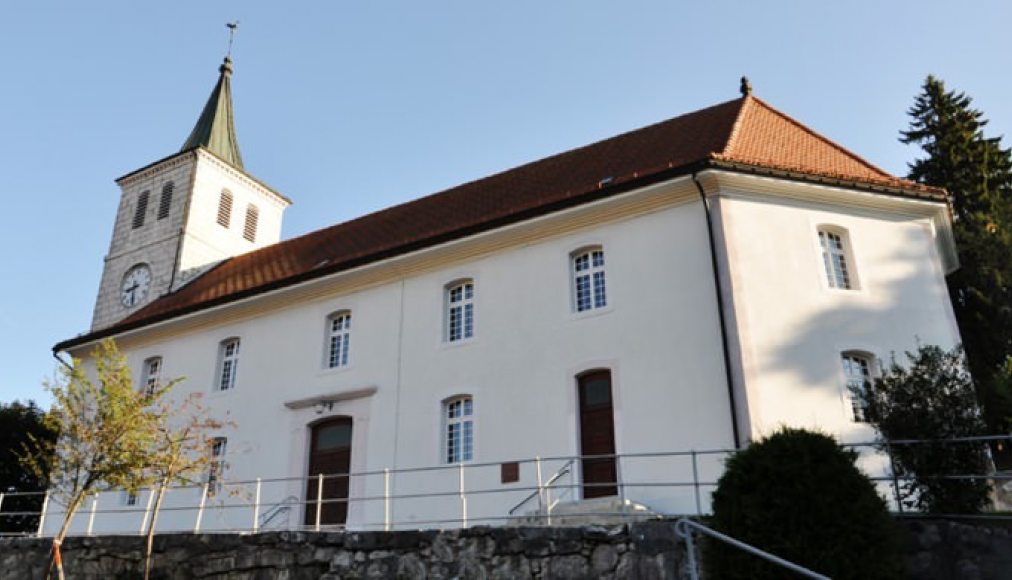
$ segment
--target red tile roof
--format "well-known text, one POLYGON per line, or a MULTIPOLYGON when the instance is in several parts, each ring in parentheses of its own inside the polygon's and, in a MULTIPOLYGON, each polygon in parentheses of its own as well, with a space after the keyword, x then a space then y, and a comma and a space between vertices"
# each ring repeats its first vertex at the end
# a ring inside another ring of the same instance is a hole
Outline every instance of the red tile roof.
POLYGON ((113 326, 55 345, 57 351, 105 336, 343 270, 629 190, 634 187, 712 166, 787 172, 793 177, 825 179, 859 187, 884 188, 894 194, 945 199, 944 191, 896 178, 822 137, 753 96, 746 96, 681 116, 477 180, 450 189, 228 259, 179 290, 158 299, 113 326))

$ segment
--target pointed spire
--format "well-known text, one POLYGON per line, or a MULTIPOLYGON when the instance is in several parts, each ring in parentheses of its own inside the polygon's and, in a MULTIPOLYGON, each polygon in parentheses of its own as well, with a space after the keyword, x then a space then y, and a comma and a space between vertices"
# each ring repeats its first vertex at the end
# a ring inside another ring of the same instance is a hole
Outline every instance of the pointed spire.
POLYGON ((243 164, 236 135, 232 102, 230 80, 232 72, 232 61, 227 55, 219 68, 220 76, 193 130, 182 147, 180 151, 202 146, 242 170, 243 164))

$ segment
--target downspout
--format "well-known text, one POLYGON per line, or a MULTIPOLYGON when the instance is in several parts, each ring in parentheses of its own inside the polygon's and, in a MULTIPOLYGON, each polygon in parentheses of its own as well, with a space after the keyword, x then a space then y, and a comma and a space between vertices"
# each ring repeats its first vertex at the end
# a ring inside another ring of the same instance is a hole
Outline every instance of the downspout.
POLYGON ((693 172, 691 178, 697 189, 705 212, 710 252, 711 264, 721 335, 725 377, 729 398, 733 438, 735 449, 741 449, 741 439, 739 430, 737 409, 730 360, 730 352, 726 320, 722 298, 723 292, 718 270, 717 251, 710 205, 703 188, 697 177, 697 173, 693 172))

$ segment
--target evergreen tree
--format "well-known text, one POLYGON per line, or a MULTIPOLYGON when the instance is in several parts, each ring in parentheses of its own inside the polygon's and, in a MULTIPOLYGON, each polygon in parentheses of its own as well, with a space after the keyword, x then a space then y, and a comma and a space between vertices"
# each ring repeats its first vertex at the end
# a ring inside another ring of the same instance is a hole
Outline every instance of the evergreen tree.
POLYGON ((908 113, 912 119, 908 130, 901 132, 901 142, 920 146, 926 156, 911 163, 908 178, 923 184, 943 187, 951 194, 955 235, 961 267, 948 277, 949 292, 987 427, 992 433, 1007 432, 1012 426, 1012 266, 1012 151, 1001 148, 1000 137, 984 137, 983 130, 987 123, 982 112, 971 107, 972 99, 963 93, 948 91, 941 80, 928 76, 908 113))

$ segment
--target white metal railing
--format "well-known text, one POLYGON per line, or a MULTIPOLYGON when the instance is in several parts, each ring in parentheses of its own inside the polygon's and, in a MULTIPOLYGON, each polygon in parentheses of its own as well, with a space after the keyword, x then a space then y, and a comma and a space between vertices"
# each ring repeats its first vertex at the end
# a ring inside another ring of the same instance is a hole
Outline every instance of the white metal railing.
MULTIPOLYGON (((735 452, 727 449, 616 454, 612 455, 539 457, 507 462, 482 462, 293 477, 259 478, 171 488, 158 520, 159 531, 226 532, 258 532, 288 513, 288 521, 271 529, 316 530, 337 528, 376 529, 442 527, 466 527, 475 523, 497 525, 535 518, 551 524, 552 512, 563 498, 581 498, 581 491, 601 486, 615 489, 620 500, 630 499, 648 505, 654 512, 665 516, 702 515, 709 512, 709 495, 723 471, 723 460, 735 452), (575 470, 584 460, 614 459, 616 476, 614 482, 584 482, 575 470), (517 463, 529 475, 516 483, 503 484, 497 475, 503 463, 517 463), (325 493, 326 483, 344 479, 348 484, 348 497, 331 497, 325 493), (518 513, 536 496, 539 508, 531 513, 518 513), (348 524, 335 522, 329 511, 344 511, 348 524), (307 496, 310 481, 316 485, 313 496, 307 496), (543 480, 541 470, 552 470, 553 475, 543 480)), ((151 491, 141 490, 147 497, 143 505, 116 505, 110 501, 119 493, 105 493, 90 498, 75 518, 74 535, 117 532, 145 533, 151 519, 151 491)), ((38 518, 37 528, 27 534, 44 535, 47 522, 62 517, 62 508, 48 492, 6 492, 0 493, 0 523, 11 518, 38 518), (8 509, 16 504, 23 506, 33 497, 32 509, 8 509)), ((882 446, 879 441, 844 445, 873 452, 862 456, 878 460, 882 468, 866 473, 886 494, 893 493, 894 508, 902 510, 898 484, 906 478, 897 475, 885 454, 874 451, 882 446)), ((983 479, 1010 482, 1012 474, 982 473, 938 476, 947 479, 983 479)), ((1012 435, 945 440, 949 443, 981 443, 1012 439, 1012 435)), ((611 514, 574 511, 565 514, 576 518, 608 515, 627 516, 625 512, 611 514)), ((912 440, 889 442, 893 446, 926 443, 912 440)))

